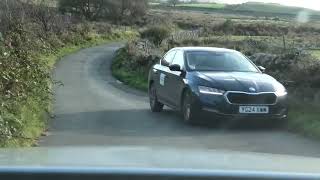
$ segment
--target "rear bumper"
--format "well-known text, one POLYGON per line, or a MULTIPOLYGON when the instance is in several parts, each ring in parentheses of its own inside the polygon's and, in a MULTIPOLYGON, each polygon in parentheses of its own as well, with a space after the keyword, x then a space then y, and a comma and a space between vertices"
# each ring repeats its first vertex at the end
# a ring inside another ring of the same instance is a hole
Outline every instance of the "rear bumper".
MULTIPOLYGON (((287 97, 285 96, 277 97, 277 101, 276 103, 271 105, 267 105, 261 104, 261 106, 268 106, 269 108, 269 113, 267 114, 243 114, 239 113, 239 107, 243 105, 247 107, 247 104, 231 104, 226 100, 224 96, 215 95, 195 94, 195 100, 199 106, 199 110, 200 109, 204 111, 209 112, 216 116, 227 118, 231 118, 246 119, 251 118, 255 119, 259 118, 264 119, 282 119, 286 118, 288 114, 288 110, 287 97)), ((260 104, 256 105, 254 106, 260 106, 258 105, 260 104)))

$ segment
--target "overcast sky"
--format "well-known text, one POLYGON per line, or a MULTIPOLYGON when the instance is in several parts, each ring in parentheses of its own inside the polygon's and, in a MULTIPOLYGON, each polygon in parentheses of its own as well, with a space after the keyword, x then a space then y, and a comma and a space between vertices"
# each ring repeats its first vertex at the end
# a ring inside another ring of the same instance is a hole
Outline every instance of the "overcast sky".
MULTIPOLYGON (((303 7, 311 9, 320 10, 320 0, 253 0, 251 1, 258 2, 278 3, 281 4, 291 6, 303 7)), ((221 2, 223 3, 234 4, 242 3, 247 2, 252 0, 214 0, 217 2, 221 2)))

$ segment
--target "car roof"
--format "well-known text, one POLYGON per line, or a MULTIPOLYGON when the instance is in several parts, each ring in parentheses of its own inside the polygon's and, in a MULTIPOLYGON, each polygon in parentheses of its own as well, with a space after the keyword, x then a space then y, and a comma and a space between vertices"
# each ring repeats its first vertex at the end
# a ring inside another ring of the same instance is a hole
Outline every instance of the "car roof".
POLYGON ((191 51, 206 51, 221 52, 237 52, 237 51, 230 49, 224 48, 208 47, 175 47, 177 48, 173 48, 172 50, 176 50, 191 51))

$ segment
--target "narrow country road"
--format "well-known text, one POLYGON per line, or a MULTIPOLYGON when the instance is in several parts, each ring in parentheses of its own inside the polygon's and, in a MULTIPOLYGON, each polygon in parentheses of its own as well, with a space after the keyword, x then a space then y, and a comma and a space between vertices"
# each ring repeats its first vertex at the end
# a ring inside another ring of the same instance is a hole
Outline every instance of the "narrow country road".
POLYGON ((223 128, 195 127, 184 124, 181 120, 179 114, 169 109, 161 113, 151 113, 149 109, 148 100, 147 96, 143 93, 129 89, 119 83, 111 76, 110 67, 114 52, 122 45, 118 43, 109 44, 82 50, 76 53, 63 58, 57 65, 54 73, 55 80, 61 81, 64 85, 55 88, 54 117, 50 122, 48 136, 43 138, 39 141, 40 146, 79 146, 83 147, 92 146, 138 146, 178 148, 212 149, 272 153, 320 157, 320 143, 282 130, 246 128, 231 128, 233 129, 223 128))

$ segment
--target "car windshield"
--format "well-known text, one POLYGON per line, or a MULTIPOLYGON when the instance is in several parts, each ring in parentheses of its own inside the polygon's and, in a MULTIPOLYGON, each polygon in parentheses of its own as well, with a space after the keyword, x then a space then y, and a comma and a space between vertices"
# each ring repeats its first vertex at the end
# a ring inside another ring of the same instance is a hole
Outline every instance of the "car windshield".
POLYGON ((203 51, 192 51, 186 53, 187 60, 188 66, 191 70, 200 71, 227 71, 248 72, 259 72, 256 68, 245 56, 240 53, 236 52, 223 52, 203 51))

